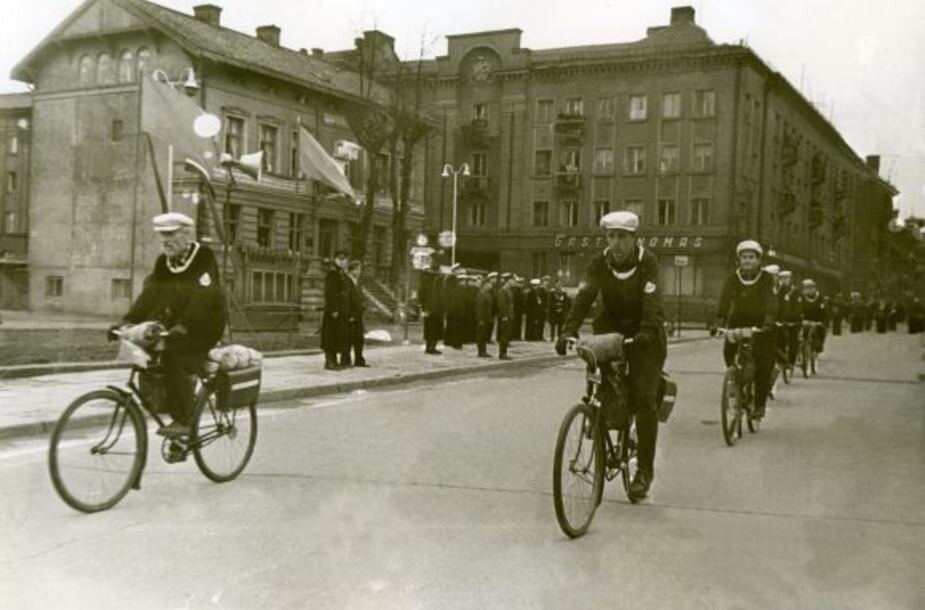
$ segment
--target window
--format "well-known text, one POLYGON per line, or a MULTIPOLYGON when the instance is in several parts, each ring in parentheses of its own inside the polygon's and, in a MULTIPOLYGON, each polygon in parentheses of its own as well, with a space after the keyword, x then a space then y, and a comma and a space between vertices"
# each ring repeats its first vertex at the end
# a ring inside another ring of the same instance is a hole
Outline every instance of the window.
POLYGON ((374 228, 374 249, 373 258, 375 266, 382 266, 386 264, 387 242, 387 227, 377 225, 374 228))
POLYGON ((597 226, 600 224, 601 218, 605 215, 610 212, 610 201, 604 200, 598 200, 593 203, 594 215, 594 225, 597 226))
POLYGON ((474 226, 478 227, 485 226, 487 213, 487 204, 483 201, 478 201, 470 203, 470 209, 469 222, 470 226, 474 226))
POLYGON ((676 203, 674 199, 660 199, 658 202, 658 226, 673 226, 676 222, 676 203))
POLYGON ((124 123, 123 121, 118 119, 113 119, 111 126, 111 141, 119 141, 123 139, 124 123))
POLYGON ((252 271, 252 299, 253 303, 276 304, 283 304, 291 302, 293 298, 294 288, 293 275, 288 273, 268 271, 252 271))
POLYGON ((668 119, 678 119, 681 115, 681 97, 680 93, 668 93, 663 95, 662 114, 663 118, 668 119))
POLYGON ((691 225, 696 226, 707 226, 709 219, 709 200, 704 198, 699 198, 691 200, 691 225))
POLYGON ((639 146, 631 146, 626 148, 626 154, 624 162, 624 173, 636 175, 645 173, 645 147, 639 146))
POLYGON ((535 175, 540 176, 547 176, 551 175, 552 151, 546 150, 536 151, 535 156, 535 175))
POLYGON ((94 80, 94 72, 93 74, 94 67, 92 57, 85 55, 79 59, 79 86, 88 86, 93 84, 94 80))
POLYGON ((289 176, 295 179, 299 178, 301 174, 300 170, 299 147, 299 135, 298 131, 291 131, 290 148, 290 167, 289 176))
POLYGON ((8 145, 8 154, 14 155, 18 154, 19 148, 19 140, 17 135, 12 135, 9 140, 8 145))
POLYGON ((13 194, 16 192, 18 184, 17 173, 13 171, 9 171, 7 175, 7 188, 6 190, 7 194, 13 194))
POLYGON ((289 213, 289 227, 288 246, 290 251, 295 252, 304 252, 304 241, 303 237, 305 222, 305 217, 303 214, 289 213))
POLYGON ((644 95, 634 95, 629 97, 629 120, 636 121, 646 120, 647 116, 647 97, 644 95))
POLYGON ((347 225, 348 229, 347 244, 346 249, 350 252, 356 251, 359 243, 359 222, 348 222, 347 225))
POLYGON ((535 124, 549 124, 553 122, 554 103, 553 100, 538 100, 537 103, 535 124))
POLYGON ((712 90, 699 90, 695 92, 695 115, 699 117, 713 117, 715 114, 715 92, 712 90))
POLYGON ((132 52, 129 50, 123 50, 119 57, 118 74, 118 82, 123 83, 130 83, 134 81, 134 60, 132 52))
POLYGON ((319 247, 318 256, 324 258, 333 258, 337 245, 338 221, 327 219, 319 219, 319 247))
POLYGON ((600 148, 595 150, 594 165, 594 174, 612 174, 614 171, 614 157, 613 150, 609 148, 600 148))
POLYGON ((122 299, 127 299, 131 297, 131 281, 128 279, 112 279, 111 284, 111 300, 122 299))
POLYGON ((659 163, 659 169, 660 173, 673 173, 678 171, 679 150, 677 145, 662 145, 659 163))
POLYGON ((577 201, 573 200, 567 200, 562 202, 561 203, 559 225, 565 227, 577 227, 579 222, 579 206, 577 201))
POLYGON ((106 85, 116 83, 116 76, 113 69, 113 63, 111 57, 106 53, 101 53, 97 59, 96 83, 100 85, 106 85))
POLYGON ((145 74, 145 70, 150 59, 150 51, 146 48, 140 48, 136 56, 136 68, 135 73, 145 74))
POLYGON ((274 215, 273 210, 263 209, 258 209, 257 236, 257 240, 258 246, 267 248, 272 247, 272 239, 274 215))
POLYGON ((276 173, 278 166, 278 128, 274 126, 265 124, 259 125, 259 149, 264 152, 262 162, 263 166, 263 170, 269 173, 276 173))
POLYGON ((487 111, 487 105, 479 103, 473 105, 473 118, 477 120, 487 120, 488 116, 487 111))
POLYGON ((579 173, 581 170, 581 149, 567 149, 560 152, 558 173, 579 173))
POLYGON ((229 154, 235 159, 239 158, 243 151, 245 146, 244 135, 244 128, 245 122, 243 118, 238 117, 226 116, 223 152, 229 154))
POLYGON ((633 199, 625 199, 624 204, 623 210, 631 212, 638 216, 640 220, 640 224, 643 224, 643 218, 644 204, 641 199, 631 198, 633 199))
POLYGON ((236 204, 229 204, 229 216, 227 224, 228 237, 230 243, 236 242, 240 237, 239 229, 240 225, 241 210, 241 206, 236 204))
POLYGON ((532 255, 532 265, 533 277, 541 277, 547 275, 546 256, 546 252, 534 252, 532 255))
POLYGON ((11 234, 18 233, 17 219, 17 215, 15 211, 7 211, 4 216, 4 233, 11 234))
POLYGON ((46 284, 45 297, 59 297, 63 295, 63 276, 46 276, 46 284))
POLYGON ((472 158, 471 176, 485 176, 487 167, 487 155, 484 153, 473 153, 472 158))
POLYGON ((573 97, 571 98, 567 98, 565 104, 565 114, 570 115, 576 115, 580 116, 583 115, 583 99, 579 97, 573 97))
POLYGON ((693 151, 693 171, 712 171, 713 167, 713 148, 712 143, 705 143, 703 144, 695 144, 693 151))
POLYGON ((549 223, 549 205, 548 201, 535 201, 533 208, 533 227, 547 227, 549 223))
POLYGON ((603 123, 608 123, 613 122, 615 114, 615 106, 613 98, 602 98, 598 100, 597 121, 603 123))

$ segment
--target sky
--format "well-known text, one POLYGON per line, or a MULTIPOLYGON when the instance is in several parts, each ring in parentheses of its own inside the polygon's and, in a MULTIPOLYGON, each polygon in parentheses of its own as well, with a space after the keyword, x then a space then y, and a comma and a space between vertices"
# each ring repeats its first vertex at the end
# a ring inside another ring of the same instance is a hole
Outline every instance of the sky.
MULTIPOLYGON (((639 40, 648 26, 668 24, 671 6, 690 5, 696 9, 696 20, 718 44, 743 41, 817 105, 859 155, 881 154, 881 173, 902 191, 894 202, 902 217, 914 214, 925 218, 925 37, 921 32, 925 19, 925 0, 780 0, 469 0, 462 2, 418 0, 158 0, 160 4, 191 14, 193 5, 209 2, 223 7, 222 25, 250 34, 260 25, 276 24, 282 28, 281 44, 290 48, 348 49, 363 30, 379 29, 395 37, 398 53, 406 59, 417 58, 423 46, 426 58, 446 53, 447 34, 520 27, 523 47, 535 49, 639 40)), ((0 0, 0 93, 26 90, 25 84, 10 80, 11 68, 82 2, 78 0, 0 0)))

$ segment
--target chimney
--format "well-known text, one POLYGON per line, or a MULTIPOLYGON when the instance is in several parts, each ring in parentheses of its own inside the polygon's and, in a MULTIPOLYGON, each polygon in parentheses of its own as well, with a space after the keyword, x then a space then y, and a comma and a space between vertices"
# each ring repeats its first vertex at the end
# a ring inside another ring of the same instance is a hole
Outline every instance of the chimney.
POLYGON ((690 6, 686 6, 682 7, 674 7, 671 11, 671 26, 682 25, 695 24, 695 9, 690 6))
POLYGON ((205 4, 201 5, 193 6, 194 15, 196 19, 213 26, 220 26, 220 17, 222 10, 220 6, 209 4, 205 4))
POLYGON ((280 28, 274 25, 268 25, 264 26, 261 26, 256 29, 256 37, 260 40, 272 46, 279 47, 280 41, 280 28))
POLYGON ((866 164, 868 168, 875 173, 879 175, 880 165, 880 155, 866 155, 866 164))

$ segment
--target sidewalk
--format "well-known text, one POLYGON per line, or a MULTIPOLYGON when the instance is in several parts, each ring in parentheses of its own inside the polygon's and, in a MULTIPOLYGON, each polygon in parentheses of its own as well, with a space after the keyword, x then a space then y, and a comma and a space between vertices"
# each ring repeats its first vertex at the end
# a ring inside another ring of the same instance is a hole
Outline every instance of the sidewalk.
MULTIPOLYGON (((514 361, 497 360, 497 345, 488 346, 495 357, 491 359, 476 358, 474 346, 468 346, 463 350, 444 349, 442 355, 432 356, 423 353, 423 346, 415 345, 368 348, 365 353, 370 368, 354 368, 341 371, 328 371, 323 368, 323 354, 286 356, 264 359, 260 404, 352 391, 357 389, 378 387, 475 373, 504 368, 552 363, 559 360, 552 342, 519 342, 512 345, 510 353, 514 361)), ((81 394, 110 385, 123 386, 129 375, 125 368, 38 376, 0 382, 0 439, 48 434, 65 407, 81 394)), ((681 342, 705 338, 707 334, 702 331, 687 331, 681 342)), ((672 337, 671 343, 679 341, 672 337)))

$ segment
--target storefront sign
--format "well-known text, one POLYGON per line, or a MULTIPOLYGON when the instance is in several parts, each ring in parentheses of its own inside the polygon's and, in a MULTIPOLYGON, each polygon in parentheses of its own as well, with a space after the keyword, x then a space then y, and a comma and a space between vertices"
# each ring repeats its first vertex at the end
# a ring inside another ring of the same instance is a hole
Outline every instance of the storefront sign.
MULTIPOLYGON (((704 241, 702 236, 650 236, 638 238, 639 244, 646 248, 653 249, 680 249, 699 250, 703 245, 704 241)), ((573 236, 557 234, 554 241, 554 247, 571 250, 578 249, 602 249, 606 247, 606 239, 603 235, 585 236, 573 236)))

